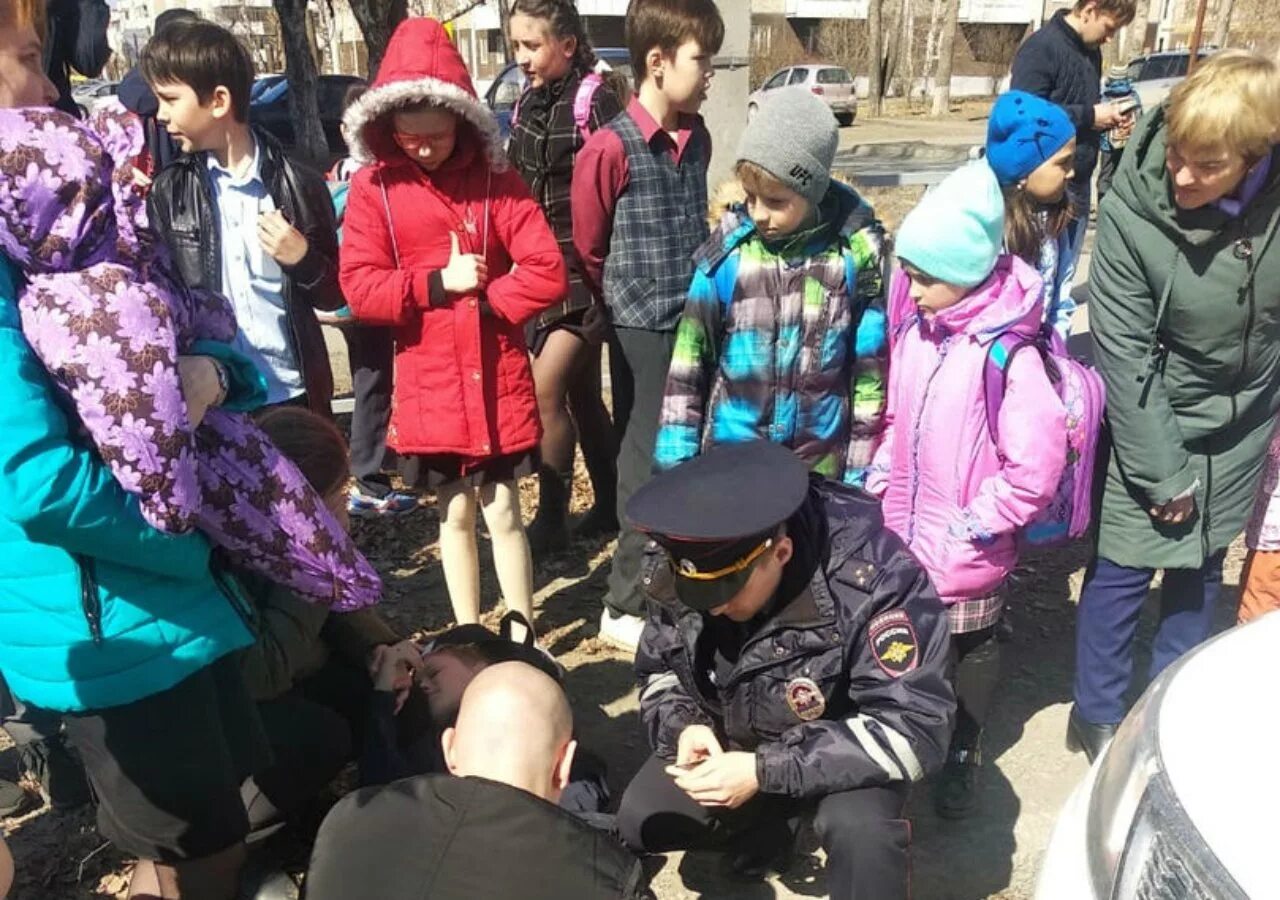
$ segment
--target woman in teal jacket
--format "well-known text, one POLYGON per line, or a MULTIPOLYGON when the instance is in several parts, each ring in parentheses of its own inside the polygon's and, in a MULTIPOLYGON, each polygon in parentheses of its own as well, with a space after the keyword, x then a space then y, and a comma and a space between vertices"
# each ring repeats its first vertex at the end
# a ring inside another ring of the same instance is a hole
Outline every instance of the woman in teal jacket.
POLYGON ((21 333, 13 274, 7 262, 0 261, 0 667, 14 694, 30 704, 66 713, 118 706, 167 689, 213 661, 252 641, 236 590, 229 580, 216 578, 210 566, 210 546, 201 534, 167 535, 146 525, 135 501, 118 484, 86 443, 74 440, 74 425, 55 399, 55 389, 21 333))

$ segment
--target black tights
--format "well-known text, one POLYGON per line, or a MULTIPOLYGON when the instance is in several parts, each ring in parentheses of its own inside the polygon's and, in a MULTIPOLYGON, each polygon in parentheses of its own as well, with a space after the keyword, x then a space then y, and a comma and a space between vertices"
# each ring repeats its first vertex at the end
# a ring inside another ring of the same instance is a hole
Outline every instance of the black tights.
POLYGON ((617 455, 617 441, 611 419, 602 397, 599 347, 590 345, 574 332, 562 328, 551 331, 532 365, 539 410, 544 432, 540 450, 543 464, 564 476, 572 475, 575 440, 581 443, 587 468, 591 478, 597 504, 612 497, 615 491, 614 461, 617 455))
POLYGON ((952 635, 952 659, 955 669, 954 681, 958 704, 956 726, 952 742, 952 747, 972 747, 977 741, 985 725, 1000 672, 1000 644, 997 638, 997 624, 975 631, 952 635))

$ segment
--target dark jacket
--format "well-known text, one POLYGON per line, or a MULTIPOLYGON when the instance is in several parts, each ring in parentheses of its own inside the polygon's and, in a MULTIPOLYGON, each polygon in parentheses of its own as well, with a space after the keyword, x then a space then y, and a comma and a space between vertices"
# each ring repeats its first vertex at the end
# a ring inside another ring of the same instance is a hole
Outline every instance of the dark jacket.
POLYGON ((677 603, 666 559, 655 552, 648 556, 642 578, 651 594, 650 614, 637 654, 641 715, 656 754, 673 759, 680 733, 690 724, 708 724, 730 748, 755 752, 761 792, 803 798, 897 781, 917 781, 941 766, 951 734, 956 699, 948 674, 949 618, 918 562, 882 523, 878 503, 862 491, 815 477, 806 504, 787 527, 798 548, 789 568, 816 548, 814 573, 790 600, 777 604, 747 636, 731 671, 710 681, 717 653, 708 636, 726 626, 677 603))
MULTIPOLYGON (((308 254, 295 266, 285 269, 284 291, 291 338, 312 410, 329 416, 333 387, 331 368, 321 329, 313 310, 334 310, 345 304, 338 282, 338 248, 332 201, 321 176, 288 158, 278 143, 264 132, 254 129, 262 154, 262 177, 278 209, 308 239, 308 254)), ((206 152, 182 156, 158 174, 148 198, 148 212, 154 230, 165 237, 178 272, 188 285, 221 292, 221 261, 220 220, 213 206, 206 152)))
POLYGON ((47 35, 44 47, 46 73, 60 93, 56 107, 74 116, 79 114, 76 104, 71 95, 70 75, 71 69, 88 78, 95 78, 100 74, 112 52, 107 39, 110 10, 105 0, 50 0, 47 4, 47 35))
POLYGON ((638 900, 649 896, 639 861, 612 838, 552 804, 517 788, 480 778, 426 775, 354 792, 335 805, 322 824, 314 846, 306 884, 309 900, 348 900, 359 897, 471 900, 475 898, 518 898, 528 900, 638 900))
POLYGON ((143 77, 139 68, 135 67, 128 72, 118 87, 117 96, 123 106, 138 116, 143 125, 146 152, 150 159, 148 174, 152 176, 165 168, 181 154, 181 150, 165 128, 157 121, 158 100, 143 77))
POLYGON ((1078 34, 1065 20, 1068 11, 1060 10, 1053 18, 1021 45, 1012 63, 1011 89, 1020 90, 1042 97, 1062 107, 1076 127, 1075 176, 1071 184, 1072 194, 1083 204, 1090 196, 1092 174, 1097 162, 1102 134, 1094 129, 1094 107, 1101 102, 1101 48, 1086 46, 1078 34))
MULTIPOLYGON (((591 291, 584 285, 580 262, 573 241, 570 198, 574 161, 586 140, 575 119, 575 104, 585 72, 576 67, 562 80, 536 88, 530 86, 521 97, 508 148, 509 160, 524 179, 546 215, 565 258, 569 274, 569 294, 563 303, 541 313, 535 321, 541 327, 549 326, 571 314, 588 308, 592 302, 591 291)), ((606 80, 595 90, 586 127, 587 133, 594 133, 623 111, 623 103, 606 80)))
POLYGON ((1095 363, 1107 386, 1107 419, 1113 446, 1099 518, 1098 555, 1124 567, 1194 569, 1240 534, 1258 487, 1268 440, 1280 405, 1280 150, 1274 151, 1267 181, 1240 214, 1234 217, 1213 205, 1186 212, 1175 207, 1165 162, 1167 126, 1162 107, 1145 114, 1125 149, 1125 160, 1099 209, 1096 248, 1090 270, 1090 316, 1095 363), (1159 523, 1147 512, 1194 487, 1197 515, 1179 526, 1159 523))

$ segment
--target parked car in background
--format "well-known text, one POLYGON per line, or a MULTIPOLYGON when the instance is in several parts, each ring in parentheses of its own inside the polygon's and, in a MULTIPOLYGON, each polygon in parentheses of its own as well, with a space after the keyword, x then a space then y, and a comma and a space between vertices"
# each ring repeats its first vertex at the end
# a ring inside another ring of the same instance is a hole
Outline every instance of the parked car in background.
MULTIPOLYGON (((1187 76, 1190 58, 1189 49, 1152 53, 1132 60, 1128 66, 1128 76, 1141 100, 1143 110, 1155 109, 1166 99, 1172 88, 1187 76)), ((1199 51, 1198 59, 1202 60, 1216 52, 1216 48, 1204 48, 1199 51)))
POLYGON ((120 82, 91 79, 72 85, 72 97, 75 102, 87 114, 94 111, 99 103, 116 96, 120 82))
POLYGON ((826 101, 841 126, 847 126, 853 123, 857 114, 857 102, 852 73, 842 67, 817 64, 805 64, 785 68, 770 76, 748 99, 748 118, 752 117, 771 92, 783 87, 794 86, 803 86, 826 101))
POLYGON ((1035 900, 1260 900, 1280 897, 1280 865, 1275 856, 1275 836, 1280 826, 1280 772, 1273 764, 1280 742, 1280 706, 1273 695, 1280 680, 1280 611, 1222 634, 1187 654, 1158 677, 1135 705, 1060 813, 1039 876, 1035 900))
MULTIPOLYGON (((252 86, 250 96, 250 121, 263 128, 280 142, 287 151, 296 147, 296 139, 289 111, 288 93, 289 85, 284 75, 274 74, 258 77, 252 86)), ((330 157, 335 158, 346 155, 347 149, 341 135, 340 126, 344 100, 347 90, 354 85, 363 84, 364 80, 356 76, 338 75, 320 75, 318 83, 318 102, 321 121, 330 157)))
MULTIPOLYGON (((498 120, 501 135, 504 140, 510 135, 512 113, 516 102, 525 89, 526 76, 515 62, 507 65, 483 92, 484 100, 498 120)), ((603 70, 614 72, 631 84, 635 78, 628 50, 624 48, 596 48, 595 52, 603 70)))

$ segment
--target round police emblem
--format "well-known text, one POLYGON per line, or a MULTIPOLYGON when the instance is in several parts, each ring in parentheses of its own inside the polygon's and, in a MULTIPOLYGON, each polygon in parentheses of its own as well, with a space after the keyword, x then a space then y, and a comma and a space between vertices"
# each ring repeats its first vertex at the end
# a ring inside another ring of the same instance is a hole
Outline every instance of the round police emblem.
POLYGON ((698 574, 698 570, 695 564, 690 559, 681 559, 678 564, 679 571, 686 576, 692 576, 698 574))
POLYGON ((786 689, 786 701, 794 713, 803 721, 810 721, 820 718, 825 711, 826 701, 818 685, 812 680, 806 677, 798 677, 787 682, 786 689))

